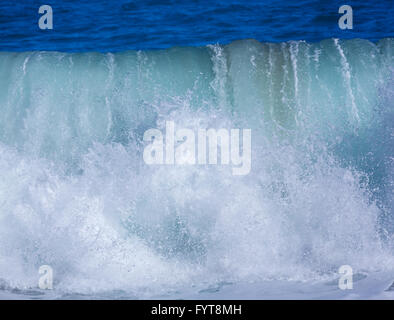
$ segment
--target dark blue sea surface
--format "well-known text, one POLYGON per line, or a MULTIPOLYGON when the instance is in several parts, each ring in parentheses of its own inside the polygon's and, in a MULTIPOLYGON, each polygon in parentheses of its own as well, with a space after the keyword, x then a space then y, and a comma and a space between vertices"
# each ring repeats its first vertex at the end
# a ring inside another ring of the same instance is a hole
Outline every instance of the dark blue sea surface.
POLYGON ((264 42, 281 42, 291 40, 317 41, 327 38, 361 38, 375 41, 379 39, 394 36, 393 19, 394 13, 392 0, 374 1, 351 1, 339 0, 321 1, 311 0, 289 1, 278 1, 252 0, 248 1, 232 0, 161 0, 118 0, 114 1, 102 0, 22 0, 18 1, 0 0, 0 51, 20 51, 51 50, 72 52, 89 51, 113 52, 134 49, 156 49, 177 46, 201 46, 214 43, 226 44, 235 40, 252 38, 264 42), (39 7, 45 4, 52 6, 54 26, 53 30, 40 30, 38 26, 39 7), (339 7, 345 4, 351 5, 353 9, 353 30, 342 30, 338 27, 339 7))

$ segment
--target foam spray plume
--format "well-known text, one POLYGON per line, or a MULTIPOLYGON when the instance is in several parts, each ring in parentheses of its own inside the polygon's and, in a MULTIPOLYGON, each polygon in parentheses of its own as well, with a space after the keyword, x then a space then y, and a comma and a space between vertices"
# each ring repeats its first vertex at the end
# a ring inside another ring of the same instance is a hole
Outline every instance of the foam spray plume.
POLYGON ((274 44, 249 40, 237 41, 225 46, 216 45, 199 48, 175 48, 158 51, 131 51, 115 54, 42 52, 0 53, 0 286, 4 289, 27 289, 37 287, 37 270, 42 265, 50 265, 55 271, 55 288, 63 294, 70 293, 96 294, 121 290, 131 296, 140 298, 168 294, 182 288, 202 289, 213 284, 273 280, 319 281, 333 278, 340 265, 349 264, 358 272, 392 270, 394 221, 393 202, 394 39, 384 39, 374 43, 364 40, 344 40, 329 39, 316 43, 298 41, 274 44), (249 175, 233 176, 230 167, 215 165, 147 165, 143 160, 143 135, 150 127, 165 131, 165 121, 173 121, 178 128, 250 128, 252 132, 252 166, 249 175))

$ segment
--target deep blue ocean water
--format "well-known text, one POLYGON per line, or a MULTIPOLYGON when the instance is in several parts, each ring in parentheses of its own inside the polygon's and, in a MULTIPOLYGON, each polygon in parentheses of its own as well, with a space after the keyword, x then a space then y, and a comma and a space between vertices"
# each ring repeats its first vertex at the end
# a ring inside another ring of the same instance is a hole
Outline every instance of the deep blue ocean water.
POLYGON ((262 42, 281 42, 289 40, 298 40, 317 41, 328 38, 359 38, 375 40, 394 36, 393 19, 394 14, 393 1, 389 0, 375 1, 348 1, 342 0, 318 1, 314 0, 280 1, 252 0, 248 1, 232 0, 161 0, 118 0, 114 1, 102 0, 33 0, 7 1, 1 0, 0 5, 0 51, 33 51, 38 50, 75 51, 94 51, 111 52, 138 49, 154 49, 178 46, 201 46, 214 43, 225 44, 236 40, 253 38, 262 42), (52 5, 54 26, 53 30, 40 30, 38 26, 39 13, 38 8, 44 4, 52 5), (338 26, 339 13, 338 8, 344 4, 352 5, 353 11, 353 30, 341 30, 338 26))

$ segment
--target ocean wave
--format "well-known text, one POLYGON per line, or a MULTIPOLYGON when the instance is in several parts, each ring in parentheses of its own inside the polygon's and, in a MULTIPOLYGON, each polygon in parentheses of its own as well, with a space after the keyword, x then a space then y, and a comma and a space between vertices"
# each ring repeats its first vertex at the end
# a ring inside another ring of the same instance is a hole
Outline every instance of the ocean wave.
POLYGON ((124 290, 143 297, 200 284, 277 279, 300 280, 333 278, 342 264, 350 265, 356 270, 366 272, 393 269, 393 111, 394 39, 383 39, 376 43, 365 40, 345 40, 329 39, 316 43, 294 41, 274 44, 248 40, 237 41, 225 46, 215 45, 198 48, 175 48, 158 51, 129 51, 115 54, 42 52, 0 53, 0 277, 6 284, 3 288, 33 288, 37 286, 38 267, 49 264, 55 271, 55 287, 62 292, 96 293, 101 291, 124 290), (181 128, 250 128, 252 132, 252 168, 247 176, 233 176, 230 168, 218 165, 149 166, 143 162, 143 133, 152 127, 163 130, 168 119, 181 128))

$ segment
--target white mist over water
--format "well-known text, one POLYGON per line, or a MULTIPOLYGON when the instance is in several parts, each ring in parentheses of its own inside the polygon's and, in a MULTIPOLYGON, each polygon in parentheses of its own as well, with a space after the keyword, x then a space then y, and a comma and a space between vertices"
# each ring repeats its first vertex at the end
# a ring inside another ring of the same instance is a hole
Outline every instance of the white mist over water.
POLYGON ((176 48, 162 51, 71 54, 42 52, 26 53, 0 53, 0 277, 2 290, 37 288, 39 266, 46 264, 54 268, 55 289, 62 293, 97 295, 103 292, 123 292, 129 297, 143 298, 192 289, 197 292, 213 285, 271 280, 324 281, 336 279, 338 268, 345 264, 351 265, 356 273, 392 272, 393 190, 393 39, 385 39, 376 44, 363 40, 331 40, 313 44, 298 42, 266 44, 251 40, 239 41, 226 46, 210 46, 206 48, 176 48), (154 128, 164 131, 166 121, 172 121, 181 128, 252 128, 252 170, 248 176, 233 176, 229 166, 149 166, 144 163, 142 136, 147 129, 154 128))

